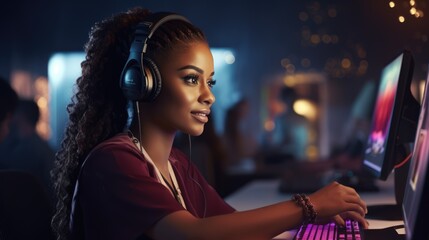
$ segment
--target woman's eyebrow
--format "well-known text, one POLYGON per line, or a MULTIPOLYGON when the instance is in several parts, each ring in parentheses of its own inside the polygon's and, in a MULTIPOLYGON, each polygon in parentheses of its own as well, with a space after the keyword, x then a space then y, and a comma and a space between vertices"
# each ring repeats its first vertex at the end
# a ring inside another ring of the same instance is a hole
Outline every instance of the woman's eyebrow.
MULTIPOLYGON (((202 69, 197 67, 193 65, 188 65, 181 67, 178 69, 176 70, 179 71, 187 69, 192 69, 196 71, 201 74, 205 73, 204 72, 202 69)), ((214 75, 214 72, 213 72, 209 75, 212 76, 214 75)))
POLYGON ((179 71, 187 69, 192 69, 200 73, 201 74, 205 73, 204 72, 202 69, 197 67, 193 65, 188 65, 181 67, 178 69, 176 70, 179 71))

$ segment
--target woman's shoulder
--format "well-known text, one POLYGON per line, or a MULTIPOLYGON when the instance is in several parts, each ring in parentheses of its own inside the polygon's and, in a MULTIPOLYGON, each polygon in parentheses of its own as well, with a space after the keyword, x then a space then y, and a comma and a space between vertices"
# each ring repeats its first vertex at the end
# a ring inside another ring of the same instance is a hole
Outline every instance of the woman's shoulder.
POLYGON ((96 151, 100 149, 112 149, 110 148, 119 149, 133 149, 134 145, 129 137, 126 133, 119 133, 103 141, 96 146, 92 151, 96 151))
POLYGON ((139 165, 143 163, 142 159, 144 158, 135 146, 126 133, 120 133, 110 138, 105 140, 96 146, 88 155, 85 161, 89 161, 90 165, 94 165, 98 166, 102 165, 104 169, 105 168, 110 166, 116 168, 120 168, 124 166, 131 165, 139 165))

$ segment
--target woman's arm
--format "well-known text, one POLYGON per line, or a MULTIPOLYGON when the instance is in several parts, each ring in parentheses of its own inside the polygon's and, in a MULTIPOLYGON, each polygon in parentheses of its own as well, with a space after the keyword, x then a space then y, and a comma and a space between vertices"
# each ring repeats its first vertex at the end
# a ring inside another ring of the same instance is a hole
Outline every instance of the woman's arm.
POLYGON ((207 218, 199 219, 195 217, 187 211, 179 211, 169 215, 158 222, 150 235, 155 239, 217 239, 270 239, 284 231, 299 225, 303 219, 302 209, 296 205, 291 201, 290 201, 248 211, 237 212, 230 214, 216 216, 207 218))
MULTIPOLYGON (((161 219, 151 230, 148 234, 155 239, 271 239, 285 230, 292 229, 298 226, 303 222, 304 218, 302 209, 292 201, 283 202, 256 209, 200 219, 195 217, 187 211, 177 211, 161 219)), ((366 228, 367 224, 364 218, 366 210, 366 205, 360 198, 354 189, 342 185, 335 182, 308 196, 318 214, 317 221, 323 221, 332 220, 340 224, 344 224, 344 221, 340 215, 348 217, 357 220, 366 228)))

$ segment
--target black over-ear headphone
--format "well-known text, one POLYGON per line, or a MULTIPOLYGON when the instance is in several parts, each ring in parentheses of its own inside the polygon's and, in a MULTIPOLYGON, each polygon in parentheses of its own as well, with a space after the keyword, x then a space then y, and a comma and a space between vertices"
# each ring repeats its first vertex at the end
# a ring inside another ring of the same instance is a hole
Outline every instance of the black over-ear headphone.
POLYGON ((159 95, 161 88, 161 76, 157 66, 152 60, 144 56, 147 49, 147 42, 158 28, 165 22, 173 20, 179 20, 189 22, 185 17, 174 13, 164 12, 158 12, 150 15, 143 21, 137 25, 134 35, 134 39, 131 45, 128 59, 122 71, 120 79, 120 86, 126 98, 133 101, 152 101, 159 95))

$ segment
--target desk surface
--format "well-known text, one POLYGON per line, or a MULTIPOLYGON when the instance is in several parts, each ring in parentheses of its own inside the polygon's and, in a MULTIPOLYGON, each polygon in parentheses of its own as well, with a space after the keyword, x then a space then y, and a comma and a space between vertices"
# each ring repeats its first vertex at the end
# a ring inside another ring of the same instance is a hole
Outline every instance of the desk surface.
MULTIPOLYGON (((290 200, 292 196, 292 194, 281 193, 278 189, 281 180, 274 180, 270 179, 268 180, 256 180, 249 183, 237 191, 226 198, 225 199, 228 203, 239 211, 248 210, 276 203, 283 201, 290 200)), ((381 190, 377 192, 367 192, 359 193, 361 197, 368 205, 385 204, 395 204, 394 185, 394 177, 392 173, 386 181, 378 181, 377 184, 381 190)), ((368 219, 370 229, 375 229, 388 227, 403 224, 403 221, 389 221, 368 219)), ((289 239, 292 233, 286 232, 280 235, 275 239, 289 239)), ((398 233, 400 234, 404 234, 404 230, 399 228, 398 233)))

